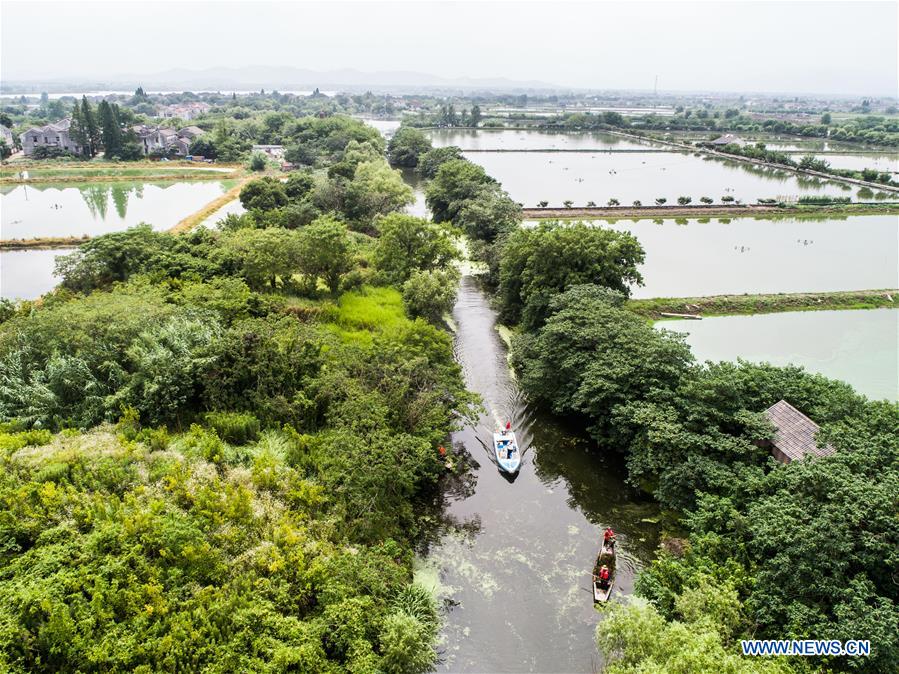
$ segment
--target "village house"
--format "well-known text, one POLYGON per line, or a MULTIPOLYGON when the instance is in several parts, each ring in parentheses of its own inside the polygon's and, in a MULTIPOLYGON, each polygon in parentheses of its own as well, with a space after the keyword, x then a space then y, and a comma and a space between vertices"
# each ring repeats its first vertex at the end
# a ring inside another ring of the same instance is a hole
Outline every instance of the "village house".
POLYGON ((210 104, 202 102, 191 102, 169 105, 161 108, 159 116, 165 118, 179 118, 187 120, 191 120, 204 114, 211 108, 210 104))
POLYGON ((809 418, 784 400, 780 401, 766 410, 764 414, 773 425, 775 429, 773 438, 760 444, 770 449, 775 459, 784 464, 810 456, 820 457, 832 455, 836 451, 831 445, 817 446, 816 437, 820 427, 809 418))
POLYGON ((715 147, 722 147, 731 144, 743 145, 745 141, 733 134, 725 134, 707 143, 709 145, 715 147))
POLYGON ((0 140, 3 140, 8 147, 12 148, 14 144, 13 135, 11 129, 3 125, 0 125, 0 140))
POLYGON ((147 125, 137 125, 132 128, 146 155, 157 154, 169 154, 173 152, 179 156, 185 156, 189 154, 189 147, 192 140, 198 136, 204 134, 203 130, 195 126, 186 127, 176 132, 174 129, 147 125))
POLYGON ((80 154, 83 148, 70 137, 71 118, 66 118, 55 123, 29 129, 19 136, 24 155, 28 156, 32 155, 37 147, 53 147, 76 154, 80 154))
POLYGON ((253 145, 251 149, 252 153, 260 152, 274 158, 283 158, 285 151, 285 147, 282 145, 266 145, 253 145))

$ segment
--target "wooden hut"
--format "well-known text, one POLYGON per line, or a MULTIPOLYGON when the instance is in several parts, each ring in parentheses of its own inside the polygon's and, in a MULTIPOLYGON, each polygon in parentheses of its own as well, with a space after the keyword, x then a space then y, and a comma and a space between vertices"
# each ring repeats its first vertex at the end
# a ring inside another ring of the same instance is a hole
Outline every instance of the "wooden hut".
POLYGON ((778 461, 785 463, 811 456, 821 457, 833 454, 835 450, 831 445, 817 446, 816 437, 820 427, 809 418, 784 400, 780 400, 764 412, 775 428, 774 436, 764 444, 770 448, 772 454, 778 461))

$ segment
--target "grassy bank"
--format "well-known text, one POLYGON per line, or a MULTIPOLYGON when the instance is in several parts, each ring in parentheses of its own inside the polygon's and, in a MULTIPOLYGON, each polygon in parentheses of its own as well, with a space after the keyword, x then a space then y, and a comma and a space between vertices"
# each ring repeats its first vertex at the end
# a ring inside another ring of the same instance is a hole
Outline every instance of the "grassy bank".
POLYGON ((599 219, 607 220, 663 218, 742 217, 764 218, 771 217, 803 217, 812 218, 825 216, 842 217, 853 215, 899 214, 899 201, 885 203, 860 203, 825 205, 791 205, 787 206, 767 205, 725 205, 649 206, 641 207, 623 206, 601 207, 545 208, 523 208, 522 213, 524 218, 534 220, 599 219))
POLYGON ((704 297, 633 299, 626 303, 626 308, 642 316, 653 319, 662 319, 664 313, 715 316, 759 314, 793 311, 839 310, 890 308, 899 308, 899 289, 883 289, 879 290, 845 291, 812 293, 724 295, 704 297))
POLYGON ((174 233, 178 233, 188 231, 202 222, 216 211, 231 201, 238 198, 242 188, 249 178, 246 178, 232 188, 216 199, 210 202, 197 211, 181 220, 167 231, 174 233))
POLYGON ((243 175, 243 168, 238 165, 224 165, 213 168, 208 165, 189 162, 154 162, 122 163, 106 162, 54 163, 50 162, 42 163, 35 162, 7 165, 0 169, 0 184, 18 184, 42 181, 65 182, 79 182, 150 179, 182 179, 197 180, 231 178, 243 175), (27 172, 29 178, 20 177, 23 171, 27 172), (226 172, 223 168, 232 169, 226 172))
POLYGON ((59 237, 39 237, 28 239, 14 239, 0 240, 0 250, 48 249, 77 247, 91 239, 86 235, 79 236, 59 237))

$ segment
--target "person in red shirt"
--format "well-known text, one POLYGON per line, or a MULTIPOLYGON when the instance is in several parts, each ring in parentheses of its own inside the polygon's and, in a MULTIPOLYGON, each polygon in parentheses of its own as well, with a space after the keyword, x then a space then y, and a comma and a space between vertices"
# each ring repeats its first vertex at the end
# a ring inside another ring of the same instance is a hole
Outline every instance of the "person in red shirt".
POLYGON ((607 527, 604 532, 604 540, 603 538, 604 543, 609 545, 610 547, 614 547, 615 543, 615 533, 611 527, 607 527))
POLYGON ((603 565, 599 572, 599 578, 601 586, 605 588, 609 585, 610 572, 607 566, 603 565))

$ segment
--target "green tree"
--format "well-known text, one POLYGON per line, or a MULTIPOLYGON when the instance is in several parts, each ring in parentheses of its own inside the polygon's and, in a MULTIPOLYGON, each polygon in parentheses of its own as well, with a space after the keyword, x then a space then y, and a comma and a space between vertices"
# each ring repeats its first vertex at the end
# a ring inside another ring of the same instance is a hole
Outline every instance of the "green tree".
POLYGON ((826 125, 830 125, 832 121, 832 117, 830 113, 824 113, 821 117, 821 124, 826 125))
POLYGON ((455 160, 464 160, 464 156, 461 149, 455 146, 445 146, 432 149, 419 156, 417 171, 421 177, 427 180, 433 179, 436 175, 438 170, 442 164, 455 160))
POLYGON ((460 210, 468 200, 475 198, 483 186, 494 183, 493 179, 488 176, 482 167, 463 159, 446 161, 440 165, 433 180, 426 186, 426 200, 436 222, 454 221, 460 210))
POLYGON ((377 216, 394 212, 413 202, 414 196, 412 189, 407 185, 398 171, 390 168, 384 160, 379 158, 373 161, 365 161, 357 165, 352 180, 346 187, 344 209, 347 216, 354 221, 369 224, 377 216))
POLYGON ((300 234, 299 270, 308 278, 311 291, 313 291, 319 277, 323 280, 332 294, 336 294, 339 288, 341 277, 352 268, 350 244, 345 224, 329 216, 322 216, 303 228, 300 234))
POLYGON ((552 298, 549 303, 545 323, 533 334, 524 333, 513 342, 512 361, 520 375, 523 387, 532 399, 545 405, 556 414, 582 416, 586 421, 591 435, 605 446, 625 446, 631 434, 621 430, 616 421, 617 407, 645 398, 655 391, 670 390, 678 385, 693 358, 681 335, 656 330, 641 318, 619 307, 622 295, 596 285, 580 285, 552 298))
POLYGON ((247 182, 241 190, 239 197, 242 205, 248 210, 270 211, 287 205, 288 197, 284 183, 270 176, 267 176, 247 182))
POLYGON ((390 163, 395 166, 413 167, 417 166, 420 156, 432 149, 431 141, 424 133, 417 129, 403 126, 396 131, 388 143, 387 152, 390 163))
POLYGON ((521 207, 509 197, 495 184, 485 184, 478 189, 470 199, 466 200, 459 210, 454 223, 463 229, 471 238, 491 242, 503 233, 511 231, 519 226, 522 218, 521 207))
POLYGON ((414 317, 420 317, 438 325, 443 320, 443 315, 451 311, 455 302, 459 278, 459 272, 454 267, 448 267, 442 270, 414 270, 403 286, 403 302, 410 315, 414 317))
POLYGON ((584 284, 596 284, 628 295, 630 285, 643 282, 637 267, 644 259, 643 249, 632 235, 582 223, 566 224, 548 221, 533 228, 515 229, 506 237, 501 253, 499 297, 503 319, 513 322, 521 321, 526 328, 531 329, 541 324, 551 298, 573 286, 584 284))
POLYGON ((98 114, 103 147, 106 158, 120 156, 124 141, 122 130, 118 118, 116 106, 103 99, 98 106, 98 114))
POLYGON ((277 279, 287 280, 300 268, 303 243, 298 232, 276 228, 266 229, 241 229, 229 234, 222 242, 223 250, 235 260, 240 266, 243 277, 251 288, 261 290, 267 287, 273 290, 277 287, 277 279))
POLYGON ((405 214, 393 213, 379 220, 377 224, 379 234, 374 253, 375 265, 386 274, 392 283, 399 285, 405 282, 416 269, 428 271, 442 268, 459 255, 449 231, 445 226, 420 218, 405 214))
POLYGON ((305 171, 291 171, 288 175, 286 183, 284 183, 286 195, 290 201, 302 201, 310 194, 315 184, 314 178, 311 172, 305 171))

